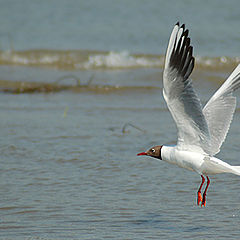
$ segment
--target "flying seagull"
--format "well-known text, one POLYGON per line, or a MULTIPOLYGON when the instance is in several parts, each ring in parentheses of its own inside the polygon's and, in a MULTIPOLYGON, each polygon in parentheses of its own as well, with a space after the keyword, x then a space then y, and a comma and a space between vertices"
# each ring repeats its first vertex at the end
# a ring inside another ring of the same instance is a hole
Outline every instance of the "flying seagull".
POLYGON ((178 22, 174 27, 170 37, 166 55, 163 76, 163 95, 169 109, 176 124, 178 133, 177 145, 173 146, 169 146, 163 145, 159 146, 155 146, 144 152, 137 154, 150 156, 179 166, 198 173, 203 178, 197 193, 197 205, 206 206, 206 195, 210 182, 209 175, 223 173, 230 173, 240 175, 240 166, 233 166, 215 157, 214 157, 220 150, 221 146, 225 139, 231 123, 236 106, 236 98, 232 93, 240 87, 240 63, 219 89, 214 94, 203 108, 198 97, 193 88, 192 83, 189 77, 194 67, 195 60, 193 56, 193 48, 190 43, 189 30, 185 29, 185 25, 180 26, 178 22), (205 180, 205 175, 207 179, 207 184, 202 197, 201 190, 205 180))

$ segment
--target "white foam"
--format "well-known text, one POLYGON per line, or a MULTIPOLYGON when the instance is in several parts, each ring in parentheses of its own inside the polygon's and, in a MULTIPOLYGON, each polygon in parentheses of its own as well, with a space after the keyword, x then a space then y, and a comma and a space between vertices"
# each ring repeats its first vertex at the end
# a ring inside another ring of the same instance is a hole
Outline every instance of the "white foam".
POLYGON ((112 51, 107 54, 108 55, 104 54, 90 55, 88 60, 84 65, 85 68, 101 67, 112 68, 118 68, 137 67, 152 67, 161 66, 164 62, 158 58, 140 57, 136 57, 131 55, 126 51, 116 52, 112 51))
POLYGON ((4 51, 6 52, 2 52, 1 57, 2 60, 14 63, 15 64, 27 65, 36 64, 51 64, 56 62, 59 61, 59 57, 57 56, 51 55, 47 55, 37 56, 33 54, 31 55, 18 54, 18 53, 10 51, 4 51))

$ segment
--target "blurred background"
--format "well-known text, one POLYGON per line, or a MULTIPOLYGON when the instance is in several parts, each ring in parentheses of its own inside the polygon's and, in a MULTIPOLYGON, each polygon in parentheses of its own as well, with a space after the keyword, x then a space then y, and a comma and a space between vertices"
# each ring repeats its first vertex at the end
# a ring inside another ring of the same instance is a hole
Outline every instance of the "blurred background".
POLYGON ((45 1, 32 1, 28 0, 16 1, 7 1, 1 0, 1 24, 0 28, 1 44, 1 49, 6 50, 10 49, 19 50, 41 49, 62 50, 87 50, 110 51, 122 51, 126 50, 132 53, 159 54, 164 54, 171 29, 177 21, 184 23, 191 29, 191 35, 193 40, 197 45, 196 54, 202 56, 236 56, 236 50, 239 46, 239 14, 238 9, 239 3, 237 0, 223 1, 202 1, 196 3, 188 0, 178 1, 153 1, 140 0, 126 1, 128 0, 116 1, 107 0, 97 1, 93 0, 85 1, 70 0, 70 1, 53 0, 49 2, 45 1))
MULTIPOLYGON (((162 96, 162 76, 165 52, 173 25, 178 21, 189 29, 196 63, 192 76, 194 86, 204 105, 213 93, 219 87, 240 61, 240 2, 236 0, 189 1, 133 0, 87 0, 53 0, 49 1, 33 0, 0 0, 0 154, 0 212, 0 239, 186 239, 239 239, 239 211, 239 177, 230 175, 213 176, 208 195, 206 209, 199 209, 196 205, 196 192, 201 179, 198 175, 167 164, 136 156, 137 152, 144 151, 153 145, 164 144, 174 144, 176 140, 176 129, 162 96)), ((233 165, 239 165, 239 128, 240 118, 238 105, 228 137, 218 157, 233 165)))

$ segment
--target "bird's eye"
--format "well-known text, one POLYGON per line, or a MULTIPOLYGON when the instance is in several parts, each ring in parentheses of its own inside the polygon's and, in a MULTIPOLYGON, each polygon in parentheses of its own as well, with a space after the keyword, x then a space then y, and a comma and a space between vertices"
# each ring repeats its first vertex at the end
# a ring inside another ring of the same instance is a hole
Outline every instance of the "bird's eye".
POLYGON ((154 153, 155 153, 155 149, 151 149, 151 152, 154 153))

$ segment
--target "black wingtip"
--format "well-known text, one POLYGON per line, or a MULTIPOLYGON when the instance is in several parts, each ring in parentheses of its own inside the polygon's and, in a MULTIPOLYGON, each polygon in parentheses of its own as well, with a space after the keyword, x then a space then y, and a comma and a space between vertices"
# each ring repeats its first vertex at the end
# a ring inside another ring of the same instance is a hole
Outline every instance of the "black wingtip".
POLYGON ((193 47, 191 46, 188 47, 189 55, 192 56, 193 54, 193 47))
POLYGON ((180 28, 184 29, 183 30, 184 32, 185 28, 185 24, 182 24, 180 28))
POLYGON ((186 29, 183 34, 187 37, 189 33, 189 31, 190 30, 186 29))
POLYGON ((179 26, 179 22, 177 22, 175 26, 177 26, 177 33, 176 33, 174 46, 170 57, 170 63, 171 67, 175 68, 178 72, 183 78, 183 81, 186 81, 191 73, 194 67, 195 60, 193 56, 193 48, 190 44, 190 37, 188 37, 189 31, 188 29, 185 29, 185 24, 182 24, 180 28, 179 26), (181 33, 181 36, 178 36, 179 33, 181 33))

